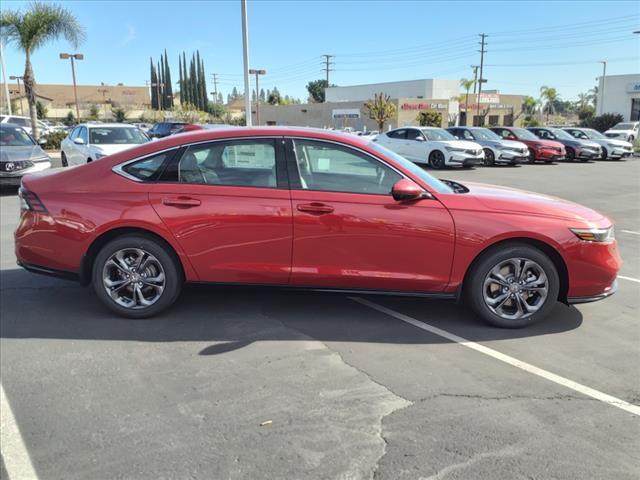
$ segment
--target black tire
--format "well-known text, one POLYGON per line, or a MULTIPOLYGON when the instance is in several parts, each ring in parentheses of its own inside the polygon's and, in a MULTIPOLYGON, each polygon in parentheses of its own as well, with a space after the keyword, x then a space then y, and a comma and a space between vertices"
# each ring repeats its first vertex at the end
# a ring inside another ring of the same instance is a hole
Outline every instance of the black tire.
POLYGON ((601 160, 607 160, 608 156, 608 152, 606 148, 604 146, 602 149, 602 153, 601 160))
POLYGON ((68 161, 64 152, 61 152, 61 161, 62 167, 68 167, 68 161))
POLYGON ((633 135, 630 135, 627 140, 628 142, 633 143, 635 139, 633 135))
POLYGON ((502 328, 520 328, 528 326, 544 319, 551 311, 557 302, 560 285, 559 276, 555 266, 548 256, 538 249, 527 244, 519 242, 515 242, 507 244, 502 244, 498 247, 489 250, 482 254, 473 265, 465 280, 464 289, 465 298, 474 312, 487 323, 502 328), (541 267, 546 277, 548 285, 547 296, 535 312, 530 315, 517 319, 507 319, 493 312, 485 301, 485 280, 490 271, 496 266, 507 260, 515 258, 531 260, 541 267))
POLYGON ((565 157, 566 161, 571 161, 571 162, 575 161, 576 157, 575 151, 574 149, 570 147, 566 147, 566 155, 565 157))
POLYGON ((87 163, 91 163, 92 161, 92 159, 91 158, 87 158, 87 163))
POLYGON ((150 237, 138 234, 131 234, 114 239, 105 245, 96 256, 92 269, 92 280, 95 292, 102 302, 111 310, 121 316, 133 319, 139 319, 151 317, 170 307, 178 299, 183 283, 183 274, 175 254, 160 242, 150 237), (155 257, 164 272, 164 288, 154 303, 149 306, 137 308, 128 308, 117 303, 107 291, 103 281, 103 272, 108 261, 114 253, 128 249, 139 249, 155 257))
POLYGON ((495 163, 495 156, 492 150, 488 148, 484 150, 484 155, 483 164, 486 166, 493 166, 495 163))
POLYGON ((536 157, 535 152, 533 149, 534 148, 529 148, 529 159, 528 163, 533 163, 536 161, 536 157))
POLYGON ((445 158, 442 152, 438 150, 434 150, 429 156, 429 166, 435 169, 443 169, 445 166, 445 158))

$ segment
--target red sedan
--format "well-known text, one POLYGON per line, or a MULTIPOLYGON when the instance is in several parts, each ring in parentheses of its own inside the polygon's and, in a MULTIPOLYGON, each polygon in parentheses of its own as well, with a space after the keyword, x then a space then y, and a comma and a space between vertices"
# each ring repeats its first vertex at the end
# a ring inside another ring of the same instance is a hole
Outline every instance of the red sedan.
POLYGON ((563 144, 555 141, 541 139, 527 129, 515 127, 491 127, 491 130, 503 138, 509 140, 519 141, 526 144, 529 148, 531 162, 538 161, 543 161, 549 163, 556 161, 566 160, 566 151, 563 144))
POLYGON ((523 327, 546 316, 557 301, 576 303, 599 300, 614 293, 620 261, 611 221, 593 210, 563 200, 506 188, 437 180, 411 162, 374 143, 359 137, 309 129, 261 128, 198 131, 169 137, 81 166, 25 177, 20 191, 22 210, 14 240, 19 264, 31 271, 77 279, 84 285, 92 283, 98 297, 115 312, 135 319, 155 315, 175 302, 184 282, 245 284, 378 293, 417 294, 433 298, 466 299, 481 318, 502 327, 523 327))

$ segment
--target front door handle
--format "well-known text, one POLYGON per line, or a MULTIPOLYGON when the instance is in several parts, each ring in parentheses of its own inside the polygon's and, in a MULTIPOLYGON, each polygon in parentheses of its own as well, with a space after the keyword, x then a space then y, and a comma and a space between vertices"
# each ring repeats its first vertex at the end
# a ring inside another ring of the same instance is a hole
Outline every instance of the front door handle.
POLYGON ((199 199, 188 197, 181 196, 179 197, 166 197, 162 199, 162 203, 167 206, 170 206, 182 208, 188 208, 195 207, 201 205, 201 201, 199 199))
POLYGON ((313 202, 308 204, 297 204, 297 210, 303 212, 317 214, 326 214, 334 212, 334 207, 318 202, 313 202))

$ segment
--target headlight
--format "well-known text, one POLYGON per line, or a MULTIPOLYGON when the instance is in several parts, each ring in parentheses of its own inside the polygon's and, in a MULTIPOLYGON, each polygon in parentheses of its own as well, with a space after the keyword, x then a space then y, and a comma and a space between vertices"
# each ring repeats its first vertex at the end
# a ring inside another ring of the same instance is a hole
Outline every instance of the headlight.
POLYGON ((95 155, 96 160, 107 156, 108 155, 98 152, 96 152, 95 155))
POLYGON ((450 152, 465 152, 466 149, 462 148, 453 147, 449 146, 445 146, 445 149, 450 152))
POLYGON ((614 227, 613 226, 605 228, 570 229, 577 237, 584 241, 591 242, 609 242, 615 239, 614 231, 614 227))

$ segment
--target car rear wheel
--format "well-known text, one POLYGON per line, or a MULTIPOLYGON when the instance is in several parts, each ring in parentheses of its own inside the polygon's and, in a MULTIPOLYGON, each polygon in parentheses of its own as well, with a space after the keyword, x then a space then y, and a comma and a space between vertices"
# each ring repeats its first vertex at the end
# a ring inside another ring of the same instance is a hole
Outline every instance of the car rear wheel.
POLYGON ((602 149, 602 153, 601 160, 607 160, 608 156, 608 152, 606 148, 603 147, 602 149))
POLYGON ((488 149, 484 149, 484 155, 483 164, 486 166, 493 166, 495 163, 495 156, 492 150, 487 148, 488 149))
POLYGON ((445 164, 445 159, 444 155, 441 151, 437 150, 436 150, 432 152, 431 153, 429 157, 429 166, 430 166, 435 169, 440 169, 444 168, 445 164))
POLYGON ((491 250, 484 254, 472 268, 465 283, 465 292, 471 308, 485 321, 495 326, 506 328, 521 328, 532 324, 545 318, 553 308, 557 301, 559 289, 559 277, 553 262, 541 251, 527 244, 515 243, 503 245, 498 249, 491 250))
POLYGON ((62 167, 68 167, 68 161, 66 156, 64 152, 61 152, 61 161, 62 167))
POLYGON ((575 150, 572 150, 574 149, 570 147, 566 147, 566 155, 565 157, 567 161, 574 161, 576 157, 575 150))
POLYGON ((157 314, 172 305, 178 297, 183 283, 180 269, 176 258, 160 242, 142 235, 126 235, 110 242, 102 248, 96 257, 93 265, 92 280, 97 295, 106 306, 119 315, 130 318, 146 318, 157 314))
POLYGON ((529 148, 529 163, 534 163, 536 160, 536 156, 535 151, 531 148, 529 148))

